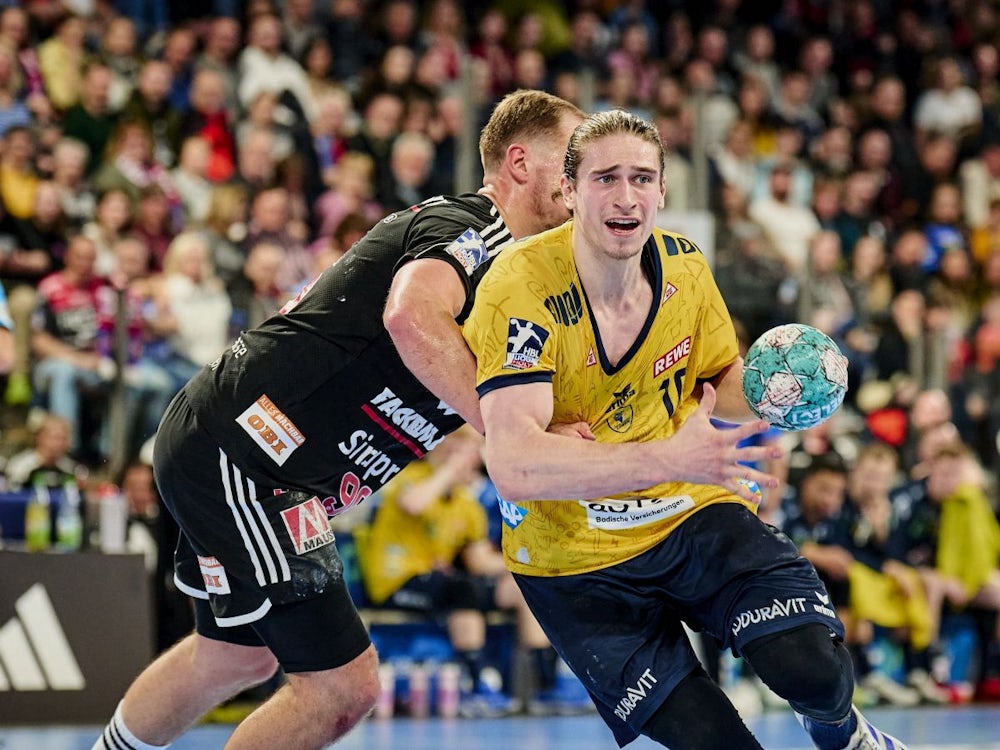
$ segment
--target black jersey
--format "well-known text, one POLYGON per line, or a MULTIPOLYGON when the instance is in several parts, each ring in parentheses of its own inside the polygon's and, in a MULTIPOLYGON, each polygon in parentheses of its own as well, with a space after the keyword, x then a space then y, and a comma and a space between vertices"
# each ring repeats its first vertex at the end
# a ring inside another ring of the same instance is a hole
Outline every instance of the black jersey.
POLYGON ((316 492, 332 516, 366 498, 410 462, 423 455, 463 423, 458 414, 428 391, 404 366, 381 318, 394 273, 406 262, 416 258, 440 258, 452 264, 465 283, 469 300, 459 319, 470 310, 472 293, 493 256, 513 240, 492 201, 480 195, 465 195, 457 197, 437 197, 385 218, 279 313, 254 329, 242 333, 229 350, 190 381, 185 390, 200 422, 231 459, 274 486, 316 492))

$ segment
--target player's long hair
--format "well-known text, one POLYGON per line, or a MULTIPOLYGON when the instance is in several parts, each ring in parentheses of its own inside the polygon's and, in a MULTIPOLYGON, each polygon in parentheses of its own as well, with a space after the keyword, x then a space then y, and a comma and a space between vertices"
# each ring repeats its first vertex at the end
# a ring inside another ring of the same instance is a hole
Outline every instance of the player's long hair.
POLYGON ((657 129, 652 124, 625 110, 615 109, 590 115, 575 129, 570 139, 564 159, 563 174, 571 180, 575 180, 578 175, 580 163, 584 156, 587 144, 609 135, 620 134, 632 134, 656 147, 659 155, 659 168, 660 180, 663 180, 665 165, 665 151, 657 129))
POLYGON ((488 122, 481 132, 479 143, 480 153, 484 169, 487 173, 497 169, 503 163, 508 147, 519 140, 527 140, 556 135, 566 115, 582 118, 586 115, 572 103, 542 91, 522 89, 508 94, 495 107, 488 122))

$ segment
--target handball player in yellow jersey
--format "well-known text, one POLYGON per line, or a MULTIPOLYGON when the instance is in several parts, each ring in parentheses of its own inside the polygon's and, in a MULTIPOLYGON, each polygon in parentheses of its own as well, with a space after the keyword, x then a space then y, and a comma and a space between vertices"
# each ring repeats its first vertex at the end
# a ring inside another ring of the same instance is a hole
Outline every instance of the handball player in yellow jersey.
POLYGON ((776 457, 775 447, 737 448, 738 442, 768 427, 753 420, 740 388, 742 367, 732 322, 703 255, 689 239, 654 227, 665 193, 663 148, 654 127, 625 111, 593 114, 575 130, 566 153, 561 187, 572 221, 515 245, 494 263, 481 284, 463 332, 478 360, 477 383, 485 429, 487 466, 504 502, 504 554, 531 608, 557 650, 584 683, 622 747, 643 733, 672 750, 740 750, 761 748, 727 698, 702 669, 680 623, 705 631, 746 659, 767 685, 791 703, 819 750, 903 748, 902 744, 869 725, 852 705, 853 675, 841 624, 815 571, 786 537, 757 519, 753 483, 773 487, 776 480, 741 463, 776 457), (593 441, 547 431, 550 424, 588 422, 593 441), (721 431, 709 423, 712 415, 744 425, 721 431))

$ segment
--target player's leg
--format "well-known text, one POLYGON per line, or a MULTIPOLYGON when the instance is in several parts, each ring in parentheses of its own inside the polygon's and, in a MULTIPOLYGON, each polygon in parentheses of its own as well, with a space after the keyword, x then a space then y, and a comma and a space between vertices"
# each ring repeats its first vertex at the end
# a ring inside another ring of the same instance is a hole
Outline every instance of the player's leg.
POLYGON ((175 740, 212 708, 248 688, 261 683, 273 675, 277 667, 277 660, 264 645, 250 646, 223 642, 194 633, 186 637, 160 656, 141 673, 129 688, 110 722, 95 745, 93 750, 120 750, 130 748, 163 747, 175 740))
POLYGON ((642 734, 673 750, 760 750, 762 746, 755 739, 722 689, 699 667, 680 682, 642 728, 642 734))
POLYGON ((743 646, 743 653, 763 681, 774 691, 789 701, 819 750, 874 750, 878 748, 906 749, 904 744, 871 725, 851 703, 854 686, 851 658, 842 641, 821 624, 809 624, 784 632, 760 638, 743 646))

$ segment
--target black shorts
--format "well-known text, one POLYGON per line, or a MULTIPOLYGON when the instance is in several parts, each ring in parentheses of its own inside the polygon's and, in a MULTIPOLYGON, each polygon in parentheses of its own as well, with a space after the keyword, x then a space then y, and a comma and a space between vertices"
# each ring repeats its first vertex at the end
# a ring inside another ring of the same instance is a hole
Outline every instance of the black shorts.
POLYGON ((681 623, 709 634, 738 654, 744 645, 760 637, 811 623, 821 623, 842 638, 844 629, 830 605, 826 590, 813 568, 783 533, 765 524, 738 503, 713 504, 694 514, 660 544, 635 558, 607 568, 583 574, 555 577, 514 575, 530 607, 557 651, 590 691, 601 714, 622 747, 633 740, 677 684, 700 664, 681 623))
POLYGON ((304 492, 288 491, 260 484, 230 460, 214 439, 200 425, 182 390, 167 409, 155 440, 154 469, 160 495, 182 530, 175 555, 175 579, 180 590, 211 605, 196 607, 197 631, 204 636, 236 644, 268 646, 287 672, 316 671, 340 666, 354 659, 371 644, 343 579, 343 568, 324 508, 316 498, 304 492))
POLYGON ((456 571, 452 573, 434 571, 428 574, 415 576, 407 581, 387 599, 386 605, 419 612, 432 616, 445 615, 454 610, 478 610, 484 612, 496 609, 496 579, 484 576, 473 575, 464 571, 456 571))

